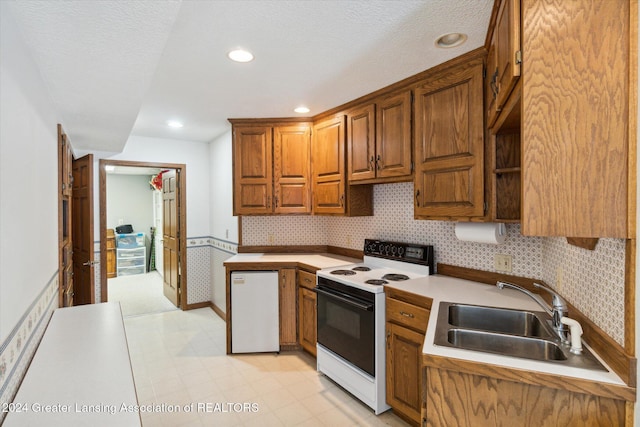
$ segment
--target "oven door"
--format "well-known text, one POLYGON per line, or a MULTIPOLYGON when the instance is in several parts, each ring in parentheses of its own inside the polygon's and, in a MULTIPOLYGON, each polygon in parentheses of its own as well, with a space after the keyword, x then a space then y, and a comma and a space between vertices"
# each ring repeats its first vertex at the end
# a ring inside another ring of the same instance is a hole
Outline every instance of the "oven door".
POLYGON ((348 289, 342 289, 338 290, 333 287, 322 286, 321 282, 331 282, 319 277, 318 285, 315 289, 317 293, 317 339, 318 343, 362 370, 375 377, 374 369, 375 365, 375 304, 374 295, 368 300, 358 296, 351 295, 348 289))

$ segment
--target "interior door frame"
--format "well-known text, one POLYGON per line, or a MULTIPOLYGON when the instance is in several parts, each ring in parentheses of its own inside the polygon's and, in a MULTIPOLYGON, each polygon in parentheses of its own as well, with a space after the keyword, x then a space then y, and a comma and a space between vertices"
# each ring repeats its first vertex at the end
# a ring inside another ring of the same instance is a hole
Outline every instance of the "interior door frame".
POLYGON ((186 255, 186 243, 187 239, 186 228, 186 164, 167 163, 134 161, 101 159, 99 162, 99 208, 100 216, 99 220, 100 226, 100 267, 101 301, 103 302, 108 301, 108 286, 106 266, 106 234, 107 220, 106 215, 107 199, 106 190, 107 186, 106 179, 107 175, 105 166, 145 167, 165 169, 175 169, 177 172, 177 185, 179 189, 180 206, 179 211, 180 220, 179 223, 179 230, 180 242, 179 240, 180 260, 179 264, 180 272, 180 289, 181 295, 179 308, 183 310, 187 310, 187 293, 188 289, 186 255))

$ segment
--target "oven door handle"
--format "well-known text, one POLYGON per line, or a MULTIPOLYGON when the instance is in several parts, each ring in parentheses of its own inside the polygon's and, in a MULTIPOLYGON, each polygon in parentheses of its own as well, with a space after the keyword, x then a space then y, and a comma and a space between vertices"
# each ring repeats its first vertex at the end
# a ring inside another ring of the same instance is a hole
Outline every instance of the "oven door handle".
POLYGON ((315 292, 326 296, 340 301, 365 311, 373 311, 374 304, 360 302, 360 301, 344 296, 315 287, 314 290, 315 292))

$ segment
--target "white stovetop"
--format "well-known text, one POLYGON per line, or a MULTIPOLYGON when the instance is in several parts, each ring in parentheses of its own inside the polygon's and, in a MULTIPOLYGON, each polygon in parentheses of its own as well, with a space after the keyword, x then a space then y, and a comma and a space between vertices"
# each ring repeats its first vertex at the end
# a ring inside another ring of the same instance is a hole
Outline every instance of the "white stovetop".
MULTIPOLYGON (((510 289, 500 290, 495 286, 439 275, 433 275, 427 277, 401 282, 395 282, 385 286, 402 290, 433 299, 431 312, 423 346, 423 353, 457 359, 466 360, 512 368, 614 384, 624 386, 625 382, 612 371, 600 371, 570 367, 526 359, 435 345, 434 341, 439 307, 441 301, 540 311, 541 307, 530 298, 521 292, 510 289)), ((590 347, 589 348, 603 365, 607 366, 590 347)))

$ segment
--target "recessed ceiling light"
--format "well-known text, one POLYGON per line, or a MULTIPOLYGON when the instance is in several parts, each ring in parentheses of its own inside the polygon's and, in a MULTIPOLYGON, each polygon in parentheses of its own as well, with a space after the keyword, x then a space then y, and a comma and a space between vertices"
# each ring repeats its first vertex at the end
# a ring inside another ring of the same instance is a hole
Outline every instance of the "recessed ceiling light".
POLYGON ((181 122, 173 120, 171 120, 167 122, 167 125, 172 128, 181 128, 184 126, 181 122))
POLYGON ((467 39, 467 35, 462 33, 449 33, 441 36, 436 39, 435 43, 436 47, 443 48, 450 48, 458 46, 464 43, 467 39))
POLYGON ((232 60, 236 62, 241 62, 243 63, 252 61, 254 58, 253 54, 250 52, 242 49, 238 49, 232 51, 228 53, 228 57, 232 60))
POLYGON ((295 107, 294 112, 302 114, 309 113, 310 111, 311 110, 307 107, 303 106, 300 106, 296 108, 295 107))

